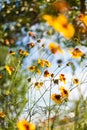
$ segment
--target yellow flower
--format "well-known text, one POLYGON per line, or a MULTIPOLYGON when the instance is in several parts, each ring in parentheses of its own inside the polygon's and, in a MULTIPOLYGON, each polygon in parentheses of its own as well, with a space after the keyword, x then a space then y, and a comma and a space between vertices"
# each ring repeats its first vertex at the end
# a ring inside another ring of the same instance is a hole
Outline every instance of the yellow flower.
POLYGON ((50 51, 54 54, 56 54, 58 52, 63 53, 63 51, 59 45, 54 43, 50 43, 49 46, 50 51))
POLYGON ((74 78, 73 81, 74 84, 79 84, 79 80, 76 78, 74 78))
POLYGON ((0 74, 0 79, 2 79, 2 74, 0 74))
POLYGON ((61 104, 62 102, 62 98, 60 94, 53 94, 52 93, 51 98, 56 104, 61 104))
POLYGON ((50 77, 51 75, 48 70, 45 70, 44 75, 44 77, 50 77))
POLYGON ((0 111, 0 117, 3 118, 6 116, 3 112, 0 111))
POLYGON ((66 84, 66 79, 64 74, 60 74, 59 76, 59 80, 65 84, 66 84))
POLYGON ((34 33, 33 32, 29 32, 29 36, 32 36, 30 37, 35 38, 36 37, 34 33))
POLYGON ((27 47, 32 48, 36 45, 32 42, 31 42, 27 44, 27 47))
POLYGON ((21 49, 19 49, 19 54, 23 56, 28 56, 30 54, 28 52, 21 49))
POLYGON ((39 63, 41 67, 44 68, 45 66, 44 60, 38 59, 38 65, 39 63))
POLYGON ((28 67, 29 71, 39 73, 37 74, 41 74, 40 68, 39 70, 37 67, 38 66, 30 66, 28 67))
POLYGON ((47 67, 51 67, 51 63, 47 60, 43 59, 38 59, 38 65, 39 63, 41 67, 44 68, 46 66, 47 67))
POLYGON ((36 82, 35 84, 35 88, 38 89, 39 89, 43 86, 43 82, 36 82))
POLYGON ((15 55, 15 52, 11 50, 10 49, 9 54, 14 55, 15 55))
POLYGON ((5 68, 9 74, 10 76, 14 70, 14 68, 12 67, 7 66, 9 65, 5 65, 5 68))
POLYGON ((83 14, 80 14, 78 20, 83 21, 81 22, 85 23, 86 27, 87 25, 87 15, 83 14))
POLYGON ((36 68, 35 72, 39 74, 41 74, 40 68, 39 70, 36 66, 36 68))
POLYGON ((26 51, 24 51, 23 55, 26 56, 28 56, 30 54, 26 51))
POLYGON ((48 15, 44 15, 43 18, 47 21, 49 25, 53 27, 57 32, 62 33, 65 38, 68 39, 72 38, 74 36, 75 30, 72 24, 68 23, 68 22, 67 18, 63 15, 60 15, 56 17, 48 15))
POLYGON ((70 91, 64 87, 62 85, 59 89, 62 97, 68 99, 69 95, 69 93, 70 91))
POLYGON ((51 67, 51 63, 47 60, 44 59, 44 64, 45 62, 46 67, 51 67))
POLYGON ((18 130, 35 130, 35 125, 29 122, 28 123, 25 119, 23 120, 22 120, 18 122, 17 123, 18 130))
POLYGON ((69 53, 71 53, 73 58, 80 58, 85 54, 78 48, 74 48, 76 49, 72 49, 74 50, 69 53))
POLYGON ((32 72, 34 72, 36 67, 37 66, 29 66, 28 69, 32 72))

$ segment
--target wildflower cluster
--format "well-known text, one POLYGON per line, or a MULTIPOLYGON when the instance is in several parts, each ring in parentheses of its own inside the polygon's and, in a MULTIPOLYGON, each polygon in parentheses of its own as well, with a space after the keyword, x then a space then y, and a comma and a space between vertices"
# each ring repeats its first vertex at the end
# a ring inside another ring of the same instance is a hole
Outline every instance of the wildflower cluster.
MULTIPOLYGON (((28 39, 23 47, 20 44, 16 47, 10 45, 16 44, 15 43, 14 39, 4 39, 4 45, 1 46, 0 51, 0 108, 0 130, 17 130, 15 129, 22 130, 35 130, 40 128, 40 124, 46 119, 47 123, 44 127, 44 129, 52 130, 54 126, 55 122, 55 118, 60 115, 64 108, 65 112, 68 107, 68 103, 72 100, 72 95, 75 96, 72 90, 77 89, 80 93, 81 85, 85 86, 87 83, 87 75, 85 72, 87 67, 86 62, 86 50, 87 48, 76 44, 76 46, 73 45, 72 48, 69 44, 69 42, 73 44, 73 40, 75 42, 75 38, 77 30, 73 23, 72 19, 68 19, 70 18, 66 14, 70 8, 70 7, 66 1, 60 2, 62 1, 54 1, 53 5, 59 12, 58 16, 49 15, 47 14, 43 15, 43 19, 59 34, 57 41, 55 38, 51 40, 45 39, 45 44, 43 38, 38 38, 38 34, 33 31, 26 32, 28 39), (65 46, 66 40, 68 46, 65 46), (53 122, 50 125, 50 120, 53 122), (61 37, 61 33, 62 35, 64 37, 61 37), (79 71, 79 74, 76 72, 79 71), (43 121, 42 119, 43 116, 43 121)), ((77 24, 81 23, 84 28, 80 28, 79 32, 86 34, 87 28, 87 14, 80 14, 77 18, 77 24)), ((81 98, 83 99, 82 91, 81 93, 81 98)), ((80 44, 81 41, 77 38, 80 44)), ((31 10, 32 12, 32 7, 31 10)), ((76 114, 77 117, 77 113, 76 114)))

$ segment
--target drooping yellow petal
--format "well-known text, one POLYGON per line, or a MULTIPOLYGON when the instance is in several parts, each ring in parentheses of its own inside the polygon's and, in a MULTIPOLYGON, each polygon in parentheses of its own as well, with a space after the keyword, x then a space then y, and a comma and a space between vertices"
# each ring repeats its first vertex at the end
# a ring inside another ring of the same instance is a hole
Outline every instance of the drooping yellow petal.
POLYGON ((5 65, 5 68, 9 75, 11 75, 14 70, 14 68, 12 67, 7 66, 9 65, 5 65))

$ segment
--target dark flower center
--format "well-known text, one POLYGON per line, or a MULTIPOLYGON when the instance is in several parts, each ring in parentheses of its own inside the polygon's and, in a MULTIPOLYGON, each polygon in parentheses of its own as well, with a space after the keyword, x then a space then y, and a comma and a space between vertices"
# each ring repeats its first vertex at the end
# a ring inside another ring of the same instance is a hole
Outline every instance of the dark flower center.
POLYGON ((55 97, 58 101, 59 99, 60 101, 61 95, 55 95, 55 97))
POLYGON ((64 89, 64 94, 68 95, 66 94, 68 94, 67 90, 64 89))
POLYGON ((28 124, 24 124, 24 126, 26 130, 30 130, 29 125, 28 124))

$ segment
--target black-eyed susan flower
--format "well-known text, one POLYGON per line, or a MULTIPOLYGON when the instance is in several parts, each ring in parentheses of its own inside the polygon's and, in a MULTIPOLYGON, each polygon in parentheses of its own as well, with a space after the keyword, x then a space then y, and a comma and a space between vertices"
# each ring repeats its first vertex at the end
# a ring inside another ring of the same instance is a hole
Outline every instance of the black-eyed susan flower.
POLYGON ((44 59, 38 59, 38 63, 42 68, 47 67, 51 67, 51 64, 48 60, 44 59))
POLYGON ((51 67, 52 65, 51 64, 48 60, 44 59, 44 63, 46 67, 51 67))
POLYGON ((34 72, 36 68, 36 66, 30 66, 28 67, 29 71, 34 72))
POLYGON ((40 69, 36 66, 32 66, 34 65, 28 67, 29 71, 34 72, 38 73, 36 74, 41 74, 41 73, 40 69))
POLYGON ((56 104, 61 104, 62 102, 62 98, 60 94, 53 94, 52 93, 51 98, 56 104))
POLYGON ((14 68, 12 67, 7 66, 9 65, 5 65, 5 68, 9 75, 11 75, 14 70, 14 68))
POLYGON ((49 48, 52 53, 55 54, 58 52, 61 53, 63 53, 63 51, 59 45, 55 43, 54 44, 53 42, 49 44, 49 48))
POLYGON ((33 32, 29 32, 29 36, 32 36, 30 37, 35 38, 35 34, 33 32))
POLYGON ((25 51, 21 49, 19 49, 19 54, 23 56, 28 56, 29 54, 29 52, 27 51, 25 51))
POLYGON ((38 89, 39 89, 43 86, 43 82, 36 82, 35 84, 35 88, 38 89))
POLYGON ((17 54, 13 51, 11 50, 10 49, 9 54, 13 55, 17 54))
POLYGON ((23 55, 24 51, 21 49, 19 49, 19 54, 22 55, 23 55))
POLYGON ((80 83, 78 79, 76 78, 74 78, 73 81, 73 83, 78 85, 80 83))
POLYGON ((45 63, 44 60, 38 59, 38 63, 43 69, 45 67, 45 63))
POLYGON ((17 126, 18 130, 35 130, 35 125, 34 124, 29 122, 24 119, 22 120, 17 122, 17 126))
POLYGON ((66 17, 67 16, 61 15, 60 15, 56 17, 48 15, 44 15, 43 17, 47 22, 47 23, 51 26, 58 32, 62 34, 63 34, 63 36, 67 39, 69 39, 73 37, 75 32, 75 30, 72 24, 68 23, 68 21, 66 17))
POLYGON ((60 74, 59 76, 59 80, 65 84, 66 84, 66 79, 64 74, 60 74))
POLYGON ((45 70, 44 73, 44 77, 50 77, 51 75, 48 70, 45 70))
POLYGON ((36 45, 32 42, 31 42, 27 44, 27 47, 32 48, 36 45))
POLYGON ((78 20, 82 21, 87 27, 87 15, 83 14, 80 14, 78 18, 78 20))
POLYGON ((73 58, 80 58, 85 54, 78 48, 74 48, 76 49, 73 49, 69 52, 71 53, 73 58))
POLYGON ((4 112, 0 111, 0 117, 3 118, 6 116, 4 112))
POLYGON ((69 93, 70 91, 63 86, 62 85, 59 89, 60 92, 62 97, 68 99, 69 95, 69 93))

